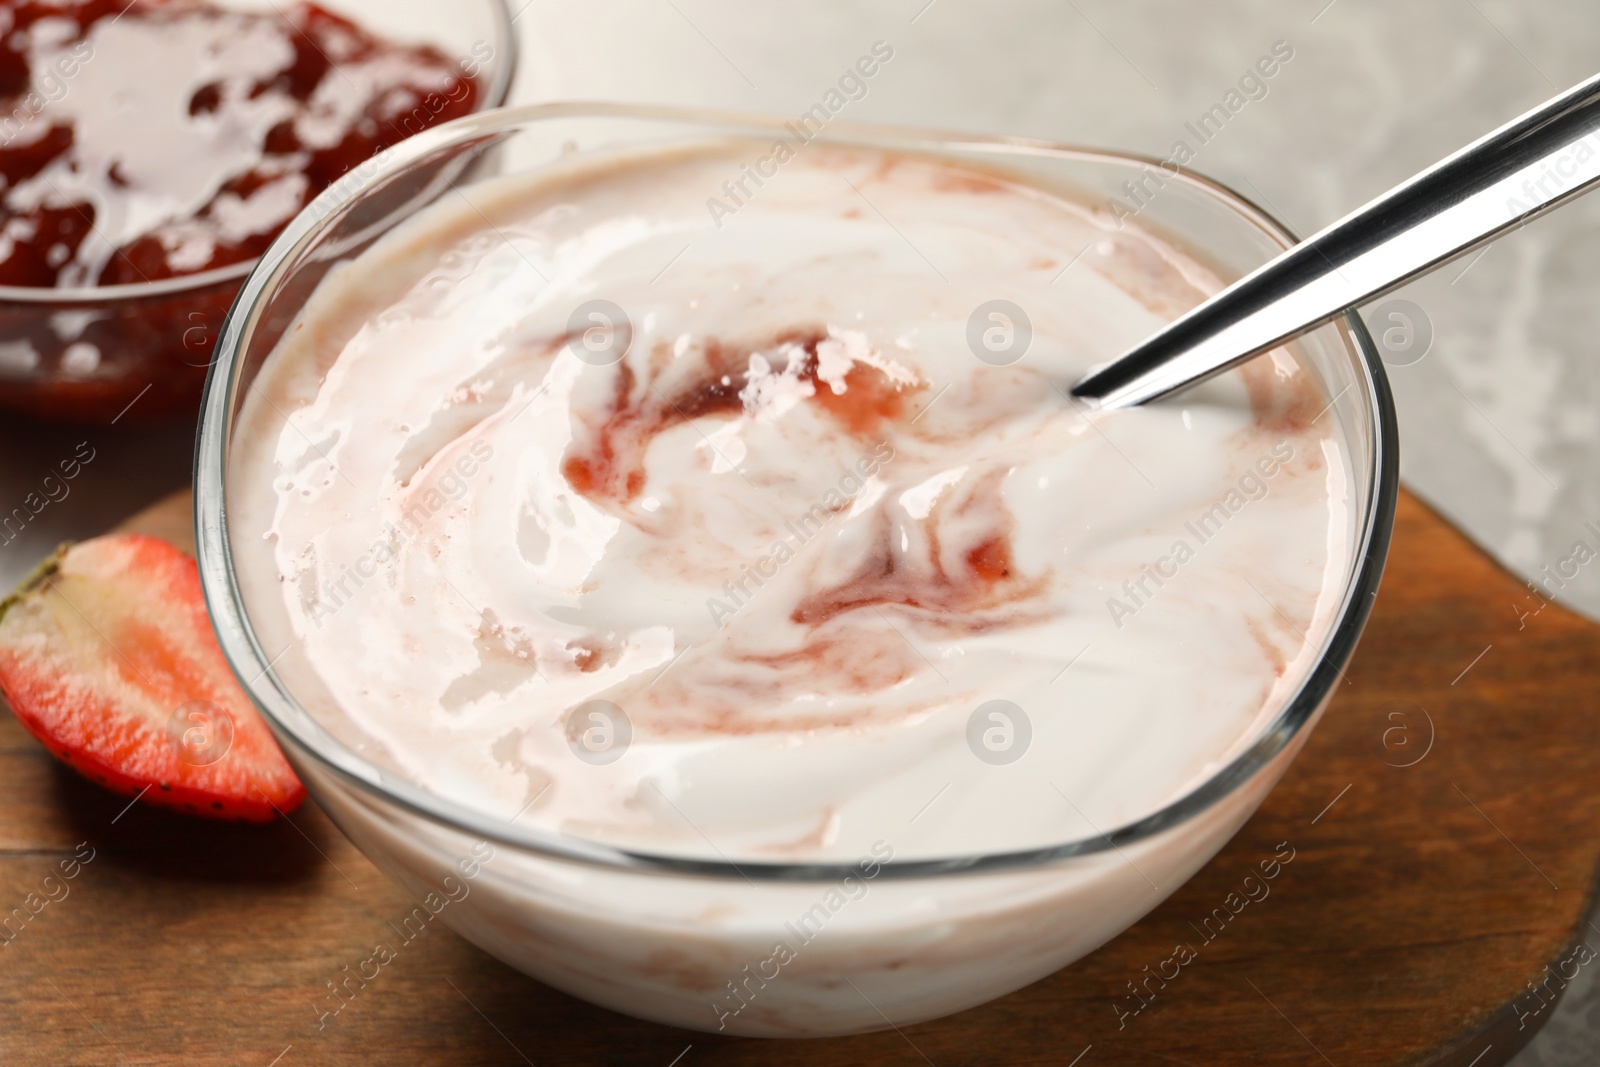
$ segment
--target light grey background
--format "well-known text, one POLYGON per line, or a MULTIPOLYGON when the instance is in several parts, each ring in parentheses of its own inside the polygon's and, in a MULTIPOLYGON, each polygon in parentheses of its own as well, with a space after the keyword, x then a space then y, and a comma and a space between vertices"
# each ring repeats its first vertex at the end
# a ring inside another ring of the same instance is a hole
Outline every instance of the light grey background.
MULTIPOLYGON (((1241 190, 1304 234, 1319 228, 1432 161, 1595 71, 1600 42, 1600 9, 1585 4, 1504 0, 1209 0, 1205 3, 1110 0, 874 0, 821 0, 781 5, 771 0, 532 0, 517 17, 525 52, 515 100, 612 99, 797 114, 814 104, 848 66, 881 38, 896 52, 845 117, 1027 135, 1167 156, 1175 140, 1279 40, 1289 42, 1295 56, 1195 159, 1192 166, 1241 190)), ((1600 196, 1562 209, 1404 291, 1430 317, 1436 338, 1426 359, 1391 371, 1402 420, 1402 471, 1409 484, 1509 566, 1531 576, 1569 554, 1580 538, 1600 549, 1583 524, 1600 518, 1600 366, 1590 352, 1600 323, 1600 196)), ((66 499, 50 505, 19 540, 0 546, 0 586, 8 587, 59 539, 90 535, 187 479, 189 430, 48 429, 0 414, 0 511, 8 511, 84 439, 97 453, 66 499)), ((1600 989, 1577 983, 1549 1028, 1518 1064, 1589 1064, 1600 1041, 1600 989)), ((1600 565, 1593 565, 1559 592, 1564 602, 1600 619, 1600 565)))

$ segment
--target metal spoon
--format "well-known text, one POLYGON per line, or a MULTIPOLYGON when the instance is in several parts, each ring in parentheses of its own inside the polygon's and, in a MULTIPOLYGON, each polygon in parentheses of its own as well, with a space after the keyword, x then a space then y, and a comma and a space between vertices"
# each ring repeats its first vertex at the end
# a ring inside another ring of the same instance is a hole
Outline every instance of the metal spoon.
POLYGON ((1134 406, 1193 385, 1323 324, 1346 309, 1385 292, 1588 190, 1600 177, 1600 78, 1598 74, 1449 156, 1247 275, 1116 359, 1090 372, 1072 388, 1073 394, 1112 408, 1134 406))

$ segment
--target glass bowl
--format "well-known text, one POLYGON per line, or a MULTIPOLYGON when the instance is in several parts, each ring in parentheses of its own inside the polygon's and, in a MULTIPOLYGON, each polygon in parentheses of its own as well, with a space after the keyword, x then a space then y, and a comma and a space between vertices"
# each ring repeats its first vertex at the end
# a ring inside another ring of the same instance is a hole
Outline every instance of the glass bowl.
MULTIPOLYGON (((89 422, 148 422, 193 417, 221 324, 254 259, 204 272, 145 283, 74 288, 0 286, 0 407, 47 418, 89 422)), ((476 73, 483 88, 478 111, 504 103, 516 66, 516 36, 505 0, 466 0, 448 5, 374 0, 319 0, 319 5, 397 44, 432 44, 476 73)), ((261 0, 219 0, 222 7, 282 13, 282 6, 261 0)))
MULTIPOLYGON (((614 1010, 672 1025, 757 1036, 815 1036, 870 1031, 945 1015, 1003 995, 1071 963, 1128 927, 1207 862, 1251 815, 1305 742, 1358 639, 1379 582, 1390 538, 1398 483, 1395 417, 1381 361, 1360 319, 1350 313, 1294 343, 1297 358, 1319 381, 1351 453, 1349 567, 1336 615, 1294 696, 1218 770, 1178 799, 1127 825, 1037 848, 989 854, 894 856, 892 848, 854 863, 772 863, 633 851, 532 827, 431 793, 306 711, 283 679, 285 649, 263 647, 234 570, 234 548, 260 533, 230 529, 230 444, 254 376, 323 277, 447 191, 626 152, 726 139, 748 141, 758 156, 787 131, 781 120, 622 105, 554 104, 472 116, 417 136, 310 206, 264 255, 223 327, 205 397, 197 448, 196 519, 200 572, 223 650, 317 801, 364 852, 417 899, 419 927, 435 916, 487 951, 543 982, 614 1010)), ((823 141, 950 159, 1011 173, 1098 204, 1157 174, 1157 161, 1040 142, 834 122, 818 135, 823 141)), ((1237 194, 1196 175, 1165 173, 1137 223, 1200 255, 1225 281, 1242 276, 1294 241, 1282 226, 1237 194)))

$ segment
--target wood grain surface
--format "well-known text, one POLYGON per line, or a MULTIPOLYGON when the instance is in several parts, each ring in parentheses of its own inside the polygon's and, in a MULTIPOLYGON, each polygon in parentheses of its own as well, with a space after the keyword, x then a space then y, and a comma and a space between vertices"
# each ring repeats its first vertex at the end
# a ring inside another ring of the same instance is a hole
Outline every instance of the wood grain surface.
MULTIPOLYGON (((324 987, 393 936, 387 922, 412 906, 311 805, 273 827, 218 826, 165 813, 100 791, 54 761, 7 715, 0 722, 0 919, 20 907, 27 921, 0 948, 0 1064, 260 1064, 635 1064, 656 1067, 761 1064, 1335 1064, 1500 1064, 1550 1016, 1565 975, 1589 964, 1600 937, 1585 921, 1600 852, 1600 706, 1600 627, 1540 601, 1412 497, 1402 496, 1389 572, 1366 635, 1322 724, 1264 807, 1214 861, 1139 924, 1087 959, 1024 990, 951 1018, 857 1038, 778 1043, 713 1037, 627 1019, 552 991, 496 962, 443 929, 432 929, 318 1029, 324 987), (1295 851, 1264 897, 1206 928, 1204 922, 1283 841, 1295 851), (1182 943, 1197 956, 1151 997, 1129 994, 1182 943), (62 879, 73 850, 93 857, 62 879)), ((186 539, 182 501, 136 525, 186 539)))

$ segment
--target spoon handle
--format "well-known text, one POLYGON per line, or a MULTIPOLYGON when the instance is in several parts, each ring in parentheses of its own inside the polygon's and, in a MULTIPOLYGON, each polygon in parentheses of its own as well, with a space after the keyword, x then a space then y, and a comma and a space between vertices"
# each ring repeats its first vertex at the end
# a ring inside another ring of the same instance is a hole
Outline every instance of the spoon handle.
POLYGON ((1598 74, 1454 153, 1247 275, 1116 359, 1089 373, 1071 392, 1105 407, 1131 407, 1193 385, 1328 321, 1345 309, 1381 294, 1584 192, 1600 179, 1600 78, 1598 74))

